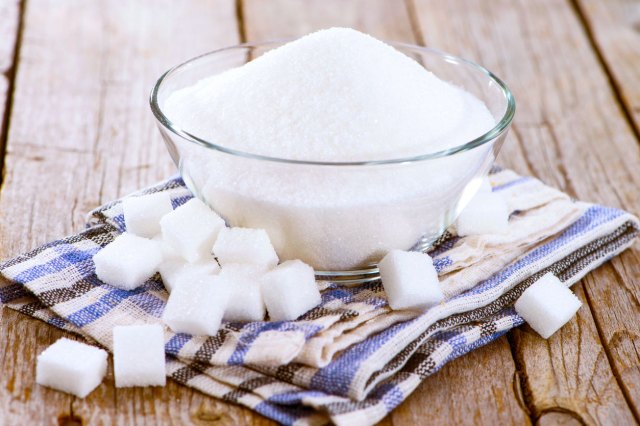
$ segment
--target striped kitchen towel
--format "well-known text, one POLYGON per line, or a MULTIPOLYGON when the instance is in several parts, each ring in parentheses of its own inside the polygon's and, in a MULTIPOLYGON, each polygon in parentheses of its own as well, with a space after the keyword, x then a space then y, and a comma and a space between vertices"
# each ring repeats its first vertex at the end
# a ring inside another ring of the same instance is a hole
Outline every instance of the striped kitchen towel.
MULTIPOLYGON (((513 309, 513 304, 524 290, 543 274, 552 271, 568 286, 578 281, 583 275, 630 246, 640 230, 638 219, 624 211, 575 201, 535 179, 520 176, 506 169, 491 174, 492 190, 502 195, 510 207, 509 233, 458 238, 453 229, 445 234, 431 252, 447 300, 422 314, 389 310, 380 281, 347 287, 331 282, 317 282, 322 291, 322 304, 295 321, 239 323, 225 323, 216 336, 194 336, 166 331, 167 375, 177 381, 227 401, 241 404, 284 424, 371 424, 381 419, 406 398, 425 377, 439 370, 446 362, 495 339, 523 322, 513 309)), ((120 199, 92 212, 84 232, 55 241, 1 264, 0 301, 7 306, 83 336, 111 350, 111 330, 116 324, 159 323, 168 296, 158 275, 134 291, 118 290, 96 278, 92 256, 125 229, 120 199)), ((193 196, 178 177, 140 192, 168 191, 176 207, 193 196)))

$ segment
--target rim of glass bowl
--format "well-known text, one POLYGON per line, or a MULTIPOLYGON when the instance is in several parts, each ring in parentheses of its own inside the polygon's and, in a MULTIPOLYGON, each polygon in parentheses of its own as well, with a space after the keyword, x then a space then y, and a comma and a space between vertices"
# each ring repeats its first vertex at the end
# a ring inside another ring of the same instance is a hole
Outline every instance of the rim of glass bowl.
POLYGON ((157 120, 166 128, 177 135, 196 144, 225 153, 241 157, 281 163, 316 165, 317 166, 349 166, 394 164, 416 162, 444 157, 470 150, 493 140, 503 133, 509 126, 515 114, 515 99, 510 89, 500 78, 484 67, 466 59, 431 48, 406 43, 385 41, 389 45, 419 52, 427 52, 441 57, 444 61, 455 64, 468 66, 487 76, 491 80, 500 88, 507 102, 507 107, 502 117, 490 131, 466 143, 440 151, 415 156, 380 160, 339 162, 289 159, 256 154, 231 148, 205 140, 182 129, 170 120, 163 112, 158 102, 158 93, 164 81, 174 73, 205 57, 231 50, 243 48, 256 48, 293 41, 298 38, 287 38, 256 42, 251 42, 230 46, 212 51, 192 58, 167 70, 156 82, 151 92, 150 99, 150 107, 157 120))

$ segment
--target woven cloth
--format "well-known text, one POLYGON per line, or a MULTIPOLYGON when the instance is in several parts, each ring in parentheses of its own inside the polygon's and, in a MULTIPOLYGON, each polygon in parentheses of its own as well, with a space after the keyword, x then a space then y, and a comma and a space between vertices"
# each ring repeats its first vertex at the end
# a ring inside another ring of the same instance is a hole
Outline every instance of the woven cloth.
MULTIPOLYGON (((431 252, 447 300, 421 314, 389 310, 380 281, 347 287, 331 282, 318 282, 322 292, 322 304, 295 321, 276 322, 224 323, 217 335, 208 337, 173 333, 166 327, 167 375, 178 382, 227 401, 239 403, 283 424, 324 424, 328 422, 348 425, 371 424, 381 419, 405 399, 423 379, 439 370, 445 363, 491 341, 524 322, 513 310, 513 302, 538 278, 550 270, 568 286, 631 245, 640 228, 638 219, 624 211, 571 200, 568 196, 532 178, 519 176, 508 170, 495 170, 491 175, 492 190, 502 195, 510 208, 509 233, 458 238, 453 230, 446 232, 431 252)), ((96 278, 92 256, 125 229, 120 199, 91 212, 85 231, 53 242, 0 264, 0 303, 112 349, 112 329, 116 324, 161 323, 161 316, 168 296, 158 275, 134 291, 119 290, 101 282, 96 278)), ((135 193, 169 192, 175 208, 193 197, 178 177, 135 193)))

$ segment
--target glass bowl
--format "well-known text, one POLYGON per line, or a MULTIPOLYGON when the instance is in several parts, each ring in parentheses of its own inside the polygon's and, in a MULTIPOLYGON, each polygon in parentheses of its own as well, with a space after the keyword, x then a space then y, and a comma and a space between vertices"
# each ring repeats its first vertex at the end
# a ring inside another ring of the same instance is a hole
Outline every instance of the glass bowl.
POLYGON ((376 161, 346 162, 305 161, 271 157, 234 150, 218 140, 204 140, 173 123, 163 110, 165 100, 173 91, 192 85, 201 79, 241 65, 267 51, 292 40, 248 43, 218 50, 199 56, 169 70, 160 77, 152 90, 150 104, 169 152, 189 189, 222 216, 229 225, 266 229, 281 260, 300 259, 314 267, 319 277, 347 282, 369 281, 379 277, 375 263, 391 249, 409 249, 425 251, 453 222, 481 185, 500 149, 515 113, 515 101, 508 87, 488 70, 470 61, 428 48, 393 42, 389 44, 417 61, 441 79, 463 88, 485 103, 497 123, 490 131, 463 144, 444 150, 406 158, 392 158, 376 161))

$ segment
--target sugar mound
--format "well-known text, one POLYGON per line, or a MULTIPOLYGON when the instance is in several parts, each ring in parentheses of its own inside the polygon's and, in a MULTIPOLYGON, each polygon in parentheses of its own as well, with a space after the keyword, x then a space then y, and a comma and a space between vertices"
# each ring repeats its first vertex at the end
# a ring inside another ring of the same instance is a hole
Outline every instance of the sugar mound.
MULTIPOLYGON (((289 159, 335 162, 393 159, 435 152, 462 144, 485 133, 495 125, 493 116, 481 101, 457 86, 441 80, 413 59, 381 41, 351 29, 334 28, 314 33, 270 51, 242 66, 201 80, 171 93, 162 104, 165 114, 176 125, 194 135, 225 147, 249 153, 289 159)), ((456 204, 470 181, 487 172, 493 161, 492 144, 486 144, 472 150, 434 160, 410 162, 380 166, 369 165, 356 167, 296 164, 259 160, 203 148, 195 144, 186 144, 180 151, 180 171, 190 187, 232 226, 266 229, 280 260, 300 259, 318 270, 340 270, 354 268, 379 259, 392 249, 410 249, 423 235, 434 240, 455 218, 456 204)))
POLYGON ((176 91, 169 96, 164 105, 167 116, 185 130, 206 140, 241 151, 281 158, 318 161, 355 161, 388 159, 428 153, 464 143, 488 131, 494 124, 493 118, 482 102, 463 90, 439 79, 414 60, 388 45, 372 37, 348 28, 333 28, 311 34, 266 53, 245 65, 201 80, 197 84, 176 91))

